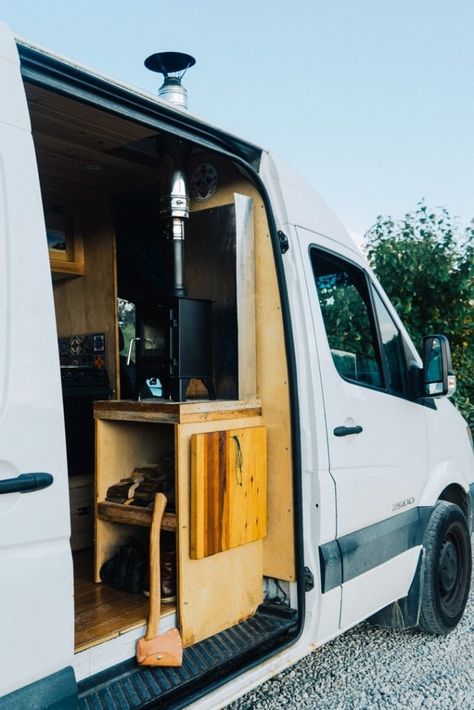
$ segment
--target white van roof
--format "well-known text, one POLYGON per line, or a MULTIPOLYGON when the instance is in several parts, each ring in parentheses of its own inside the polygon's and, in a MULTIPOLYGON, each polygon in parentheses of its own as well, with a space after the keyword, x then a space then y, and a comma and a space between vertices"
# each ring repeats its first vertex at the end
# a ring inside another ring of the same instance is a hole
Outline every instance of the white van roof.
POLYGON ((25 79, 75 96, 80 99, 88 101, 88 89, 94 89, 96 93, 105 92, 111 99, 113 94, 130 104, 136 103, 144 108, 149 107, 167 117, 169 125, 178 124, 184 128, 189 127, 207 136, 232 152, 248 161, 254 168, 258 164, 263 148, 222 128, 187 110, 177 108, 155 95, 120 81, 96 70, 69 59, 35 44, 23 38, 15 37, 20 57, 22 75, 25 79))
POLYGON ((16 39, 24 79, 107 110, 115 110, 123 116, 142 123, 149 117, 151 125, 201 143, 211 149, 215 149, 243 159, 258 172, 263 152, 267 154, 269 167, 273 178, 285 185, 285 205, 289 222, 320 233, 360 255, 358 248, 350 235, 333 212, 310 184, 287 163, 256 144, 234 134, 185 109, 179 109, 155 95, 127 84, 98 71, 45 49, 22 38, 16 39))

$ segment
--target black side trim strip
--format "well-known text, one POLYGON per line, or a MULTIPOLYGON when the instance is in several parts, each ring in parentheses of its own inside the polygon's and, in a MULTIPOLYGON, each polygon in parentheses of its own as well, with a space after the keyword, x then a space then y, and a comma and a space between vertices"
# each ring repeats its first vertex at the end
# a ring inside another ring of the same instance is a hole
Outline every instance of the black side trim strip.
POLYGON ((323 593, 328 591, 342 584, 342 557, 340 548, 337 540, 334 540, 319 547, 319 553, 321 572, 321 584, 323 593))
POLYGON ((471 521, 471 533, 474 529, 474 483, 472 484, 471 484, 469 489, 470 499, 471 521))
POLYGON ((47 708, 62 710, 77 710, 78 697, 75 676, 72 667, 67 667, 53 674, 0 698, 0 710, 17 710, 24 708, 30 710, 43 710, 47 708))
POLYGON ((414 508, 382 521, 348 534, 319 547, 319 554, 321 569, 322 592, 324 593, 388 561, 394 557, 422 543, 427 523, 433 508, 427 506, 414 508))

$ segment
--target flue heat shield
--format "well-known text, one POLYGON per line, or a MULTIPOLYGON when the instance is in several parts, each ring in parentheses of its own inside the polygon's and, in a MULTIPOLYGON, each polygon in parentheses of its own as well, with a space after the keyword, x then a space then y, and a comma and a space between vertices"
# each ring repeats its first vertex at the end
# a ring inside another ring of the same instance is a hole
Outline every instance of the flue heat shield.
POLYGON ((177 155, 178 151, 175 151, 175 156, 167 155, 163 162, 162 191, 160 199, 160 215, 163 232, 166 242, 167 266, 167 284, 165 290, 167 296, 187 296, 186 286, 185 247, 185 224, 189 217, 189 200, 185 173, 182 167, 182 157, 177 155))

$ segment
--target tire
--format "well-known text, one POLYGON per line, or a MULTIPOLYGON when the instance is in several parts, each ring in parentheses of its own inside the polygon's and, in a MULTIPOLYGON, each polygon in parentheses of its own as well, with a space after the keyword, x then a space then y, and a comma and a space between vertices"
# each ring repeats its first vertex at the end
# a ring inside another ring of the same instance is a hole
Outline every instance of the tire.
POLYGON ((421 607, 419 626, 425 632, 439 635, 446 634, 455 628, 462 616, 467 602, 470 588, 472 566, 471 541, 468 525, 464 514, 458 506, 441 500, 435 507, 429 520, 424 539, 424 565, 421 607))

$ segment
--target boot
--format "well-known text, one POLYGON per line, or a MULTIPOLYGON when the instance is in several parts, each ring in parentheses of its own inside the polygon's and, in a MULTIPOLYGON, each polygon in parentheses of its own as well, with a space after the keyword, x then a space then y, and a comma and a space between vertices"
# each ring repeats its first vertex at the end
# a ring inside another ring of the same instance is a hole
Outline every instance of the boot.
MULTIPOLYGON (((160 558, 160 578, 161 582, 160 586, 161 602, 164 604, 176 602, 176 553, 174 536, 163 534, 161 543, 160 558)), ((143 594, 149 597, 149 570, 147 569, 144 583, 143 594)))
POLYGON ((160 569, 161 575, 161 602, 165 604, 176 602, 176 554, 175 550, 169 551, 164 550, 162 553, 160 569))

